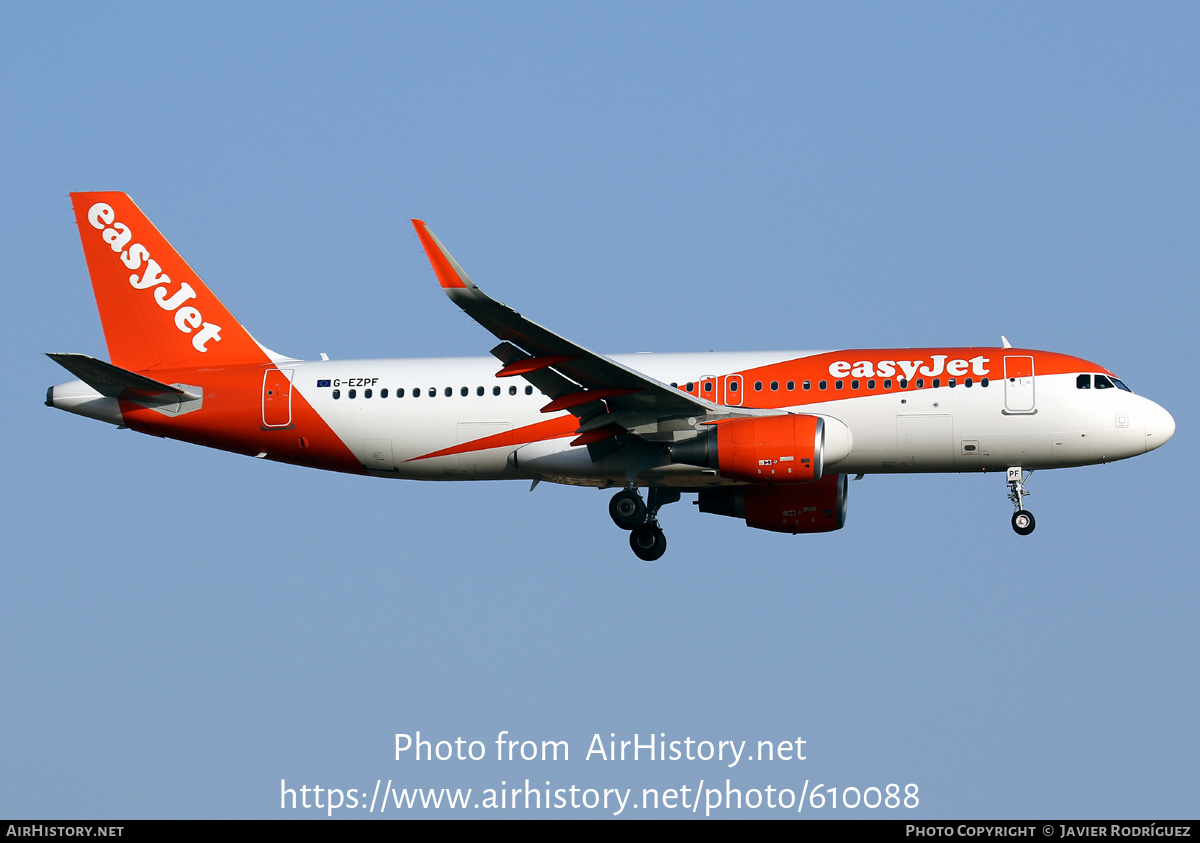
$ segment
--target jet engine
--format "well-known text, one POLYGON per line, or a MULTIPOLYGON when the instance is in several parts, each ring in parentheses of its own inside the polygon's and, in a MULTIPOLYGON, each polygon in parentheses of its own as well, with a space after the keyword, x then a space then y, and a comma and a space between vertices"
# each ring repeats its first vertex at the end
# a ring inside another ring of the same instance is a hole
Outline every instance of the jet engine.
POLYGON ((816 481, 798 485, 761 485, 707 489, 699 492, 697 503, 701 512, 744 518, 749 527, 792 534, 826 532, 842 529, 845 522, 849 478, 845 475, 827 475, 816 481))
POLYGON ((671 448, 671 459, 676 462, 717 469, 723 478, 758 483, 802 483, 820 479, 823 472, 825 445, 825 424, 822 418, 812 415, 787 414, 774 416, 740 418, 716 423, 715 428, 693 439, 673 444, 671 448))

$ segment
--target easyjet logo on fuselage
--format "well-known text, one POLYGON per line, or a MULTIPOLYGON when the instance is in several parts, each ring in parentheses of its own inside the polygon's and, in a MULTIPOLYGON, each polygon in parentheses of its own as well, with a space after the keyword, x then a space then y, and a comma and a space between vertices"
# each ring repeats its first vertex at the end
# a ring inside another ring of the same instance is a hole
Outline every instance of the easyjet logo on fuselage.
POLYGON ((134 235, 125 224, 115 221, 115 211, 107 203, 96 203, 88 209, 87 218, 92 227, 102 232, 102 238, 119 257, 125 267, 132 270, 144 269, 140 276, 136 272, 128 277, 131 286, 139 290, 154 289, 153 295, 156 302, 164 311, 173 312, 175 327, 184 334, 192 334, 192 345, 198 352, 206 352, 208 341, 220 341, 221 326, 204 321, 201 313, 196 307, 184 304, 198 296, 190 283, 182 282, 174 293, 168 292, 172 281, 162 270, 157 261, 152 258, 148 249, 140 243, 129 245, 134 235))
POLYGON ((848 361, 835 361, 828 366, 830 376, 837 378, 853 377, 870 378, 874 377, 889 378, 897 375, 910 380, 919 375, 926 377, 937 377, 945 374, 954 377, 962 377, 969 373, 978 377, 987 376, 989 359, 981 355, 969 359, 957 358, 951 359, 948 354, 932 354, 929 359, 907 360, 882 360, 878 361, 860 360, 852 363, 848 361))

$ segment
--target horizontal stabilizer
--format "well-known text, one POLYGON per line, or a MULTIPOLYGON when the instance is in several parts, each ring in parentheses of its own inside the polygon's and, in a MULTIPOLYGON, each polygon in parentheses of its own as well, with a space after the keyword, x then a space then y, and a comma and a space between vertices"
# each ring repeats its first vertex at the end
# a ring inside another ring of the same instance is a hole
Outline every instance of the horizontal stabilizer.
POLYGON ((174 386, 168 385, 86 355, 75 353, 46 353, 49 357, 101 394, 107 397, 147 400, 153 401, 157 398, 168 398, 174 401, 181 397, 196 398, 200 396, 174 386))

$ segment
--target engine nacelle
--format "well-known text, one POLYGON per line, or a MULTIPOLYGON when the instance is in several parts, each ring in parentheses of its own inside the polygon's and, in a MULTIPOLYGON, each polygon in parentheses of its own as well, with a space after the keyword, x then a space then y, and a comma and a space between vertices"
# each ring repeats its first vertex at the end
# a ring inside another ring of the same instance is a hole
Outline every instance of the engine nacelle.
POLYGON ((844 475, 827 475, 819 480, 801 485, 763 485, 709 489, 699 492, 697 503, 701 512, 744 518, 748 526, 758 529, 796 534, 826 532, 841 529, 845 524, 848 490, 848 477, 844 475))
POLYGON ((673 461, 717 469, 724 478, 757 483, 804 483, 820 479, 823 472, 825 441, 825 425, 822 418, 811 415, 788 414, 773 416, 741 418, 721 422, 715 425, 716 430, 672 446, 671 454, 673 461))

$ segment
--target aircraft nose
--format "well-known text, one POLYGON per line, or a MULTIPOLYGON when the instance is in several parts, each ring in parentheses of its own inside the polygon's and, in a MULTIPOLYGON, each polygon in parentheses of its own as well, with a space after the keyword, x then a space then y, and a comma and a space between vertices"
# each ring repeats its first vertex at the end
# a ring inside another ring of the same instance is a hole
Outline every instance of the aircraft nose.
POLYGON ((1172 437, 1175 431, 1175 422, 1170 413, 1157 404, 1152 404, 1146 420, 1146 451, 1148 452, 1161 446, 1172 437))

